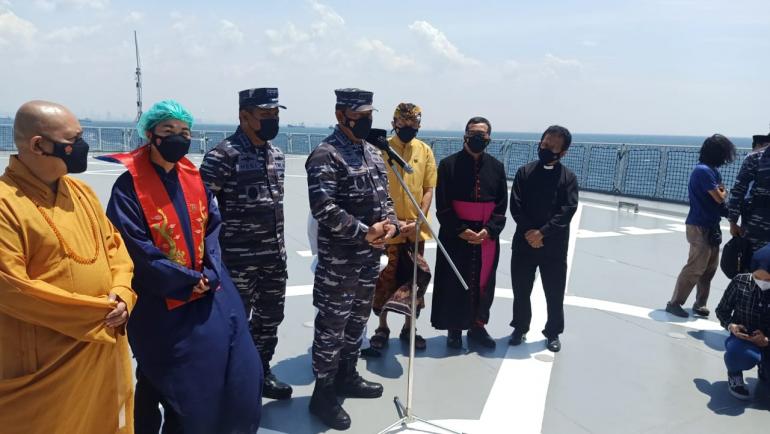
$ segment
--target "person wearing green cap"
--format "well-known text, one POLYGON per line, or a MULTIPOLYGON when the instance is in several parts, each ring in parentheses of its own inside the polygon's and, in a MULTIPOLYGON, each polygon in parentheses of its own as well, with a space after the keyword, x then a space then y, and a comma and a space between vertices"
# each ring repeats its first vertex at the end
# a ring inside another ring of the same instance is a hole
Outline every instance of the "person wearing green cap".
POLYGON ((133 286, 139 298, 128 328, 129 344, 138 363, 135 419, 136 433, 157 433, 160 427, 159 401, 164 406, 164 432, 205 433, 256 433, 260 421, 262 373, 259 355, 252 342, 240 297, 222 262, 218 237, 221 225, 221 218, 214 198, 204 185, 197 169, 185 156, 189 150, 193 117, 181 104, 170 99, 156 104, 140 118, 137 129, 147 140, 146 144, 129 153, 104 156, 103 160, 122 163, 128 169, 115 183, 106 213, 122 236, 135 266, 133 286))

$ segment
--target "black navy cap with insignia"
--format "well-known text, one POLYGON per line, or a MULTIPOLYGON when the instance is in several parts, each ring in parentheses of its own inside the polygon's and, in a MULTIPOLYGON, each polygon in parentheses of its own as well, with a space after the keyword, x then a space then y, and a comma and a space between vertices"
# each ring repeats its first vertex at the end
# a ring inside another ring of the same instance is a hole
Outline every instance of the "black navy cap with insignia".
POLYGON ((754 135, 752 138, 752 143, 757 145, 762 144, 766 144, 770 143, 770 134, 766 135, 754 135))
POLYGON ((356 88, 335 89, 336 99, 336 103, 339 105, 344 105, 355 111, 369 111, 376 110, 372 104, 373 102, 373 94, 372 92, 356 88))
POLYGON ((278 103, 278 88, 255 88, 239 91, 239 108, 250 107, 255 107, 268 109, 271 108, 279 108, 286 109, 286 107, 278 103))

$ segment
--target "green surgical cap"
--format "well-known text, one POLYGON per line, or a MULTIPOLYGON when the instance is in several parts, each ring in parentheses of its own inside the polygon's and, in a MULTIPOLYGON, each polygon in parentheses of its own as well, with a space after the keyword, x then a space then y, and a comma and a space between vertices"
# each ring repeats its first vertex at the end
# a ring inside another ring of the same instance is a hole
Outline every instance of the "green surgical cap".
POLYGON ((179 120, 185 122, 192 129, 194 120, 190 112, 179 103, 173 100, 164 100, 155 104, 147 111, 143 113, 136 126, 137 131, 141 137, 145 137, 145 132, 153 129, 160 122, 171 119, 179 120))

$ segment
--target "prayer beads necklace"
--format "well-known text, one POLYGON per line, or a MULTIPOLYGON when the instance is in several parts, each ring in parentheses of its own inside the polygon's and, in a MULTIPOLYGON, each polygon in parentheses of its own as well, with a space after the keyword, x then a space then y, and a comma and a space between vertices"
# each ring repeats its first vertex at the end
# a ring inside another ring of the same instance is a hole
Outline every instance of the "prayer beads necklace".
POLYGON ((99 236, 96 224, 91 214, 85 209, 86 216, 87 215, 94 239, 95 252, 92 258, 84 258, 75 253, 73 249, 69 246, 51 218, 43 211, 43 207, 36 201, 30 198, 38 211, 52 230, 58 240, 64 251, 65 256, 77 263, 83 265, 91 265, 95 263, 100 252, 99 241, 99 236))

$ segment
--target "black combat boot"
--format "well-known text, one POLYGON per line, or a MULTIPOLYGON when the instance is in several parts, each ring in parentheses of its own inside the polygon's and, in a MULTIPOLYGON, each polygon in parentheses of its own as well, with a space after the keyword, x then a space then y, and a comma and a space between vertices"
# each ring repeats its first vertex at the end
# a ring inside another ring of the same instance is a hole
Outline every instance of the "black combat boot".
POLYGON ((277 378, 271 371, 268 365, 265 364, 263 388, 263 397, 279 400, 290 399, 293 392, 293 390, 291 386, 277 379, 277 378))
POLYGON ((335 386, 337 395, 345 397, 360 398, 378 398, 382 396, 383 388, 381 384, 364 380, 358 373, 356 369, 357 359, 350 360, 340 360, 337 375, 335 379, 335 386))
POLYGON ((310 401, 309 408, 311 413, 319 418, 327 426, 336 430, 347 430, 351 424, 351 420, 349 416, 341 406, 337 399, 334 388, 334 377, 326 377, 328 378, 316 379, 314 390, 310 401))

